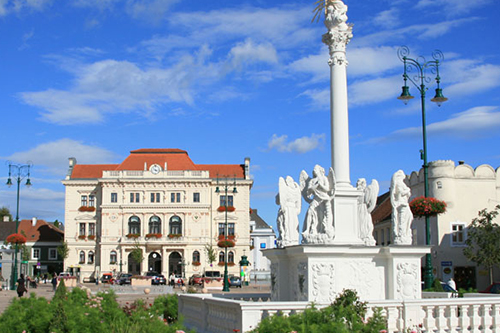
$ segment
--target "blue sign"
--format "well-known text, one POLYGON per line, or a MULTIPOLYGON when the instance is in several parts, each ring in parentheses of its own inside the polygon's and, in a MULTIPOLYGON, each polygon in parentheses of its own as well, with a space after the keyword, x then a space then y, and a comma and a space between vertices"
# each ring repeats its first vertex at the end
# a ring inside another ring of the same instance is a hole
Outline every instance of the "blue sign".
POLYGON ((448 267, 453 266, 452 263, 452 261, 442 261, 441 264, 442 267, 448 267))

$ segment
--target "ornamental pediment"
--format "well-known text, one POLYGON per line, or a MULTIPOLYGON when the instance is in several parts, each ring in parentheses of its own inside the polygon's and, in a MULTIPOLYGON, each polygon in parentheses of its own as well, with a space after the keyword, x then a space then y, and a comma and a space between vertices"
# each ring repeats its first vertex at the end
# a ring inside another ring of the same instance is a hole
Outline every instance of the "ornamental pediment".
POLYGON ((95 215, 87 214, 83 214, 81 215, 77 215, 79 216, 75 217, 75 220, 96 220, 96 216, 95 215))

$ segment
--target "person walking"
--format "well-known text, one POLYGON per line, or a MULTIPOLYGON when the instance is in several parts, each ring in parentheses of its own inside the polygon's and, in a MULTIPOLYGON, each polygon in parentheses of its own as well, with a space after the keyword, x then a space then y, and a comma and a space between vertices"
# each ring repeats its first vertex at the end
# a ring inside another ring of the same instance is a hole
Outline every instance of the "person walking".
POLYGON ((24 275, 22 273, 17 281, 17 289, 18 297, 22 297, 25 292, 27 292, 27 288, 26 290, 24 275))
POLYGON ((56 291, 57 283, 57 277, 54 273, 54 275, 51 281, 53 288, 54 293, 56 291))

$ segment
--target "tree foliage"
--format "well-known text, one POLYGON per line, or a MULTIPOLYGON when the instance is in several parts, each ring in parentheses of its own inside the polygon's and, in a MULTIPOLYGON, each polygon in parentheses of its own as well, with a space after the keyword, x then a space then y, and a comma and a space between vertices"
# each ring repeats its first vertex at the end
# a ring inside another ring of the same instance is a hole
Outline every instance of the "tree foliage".
POLYGON ((208 262, 212 265, 217 259, 217 255, 215 250, 212 245, 207 244, 205 245, 205 249, 207 256, 208 262))
POLYGON ((0 221, 3 221, 4 217, 4 216, 8 216, 10 222, 11 220, 12 222, 12 216, 9 209, 6 207, 1 207, 0 210, 0 221))
POLYGON ((487 268, 490 274, 490 283, 493 283, 493 267, 500 264, 500 226, 493 221, 499 213, 500 205, 497 205, 494 210, 490 211, 486 209, 479 211, 478 217, 474 218, 468 229, 466 244, 467 246, 463 252, 468 259, 487 268))
POLYGON ((134 261, 139 264, 144 260, 142 249, 139 246, 139 244, 137 240, 136 240, 133 248, 131 252, 131 256, 134 261))

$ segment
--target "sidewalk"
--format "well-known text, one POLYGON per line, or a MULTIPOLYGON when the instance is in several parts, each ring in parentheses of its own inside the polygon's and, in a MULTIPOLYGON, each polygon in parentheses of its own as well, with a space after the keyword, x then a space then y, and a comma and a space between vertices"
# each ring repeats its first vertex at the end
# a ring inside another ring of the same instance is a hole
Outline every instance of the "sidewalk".
MULTIPOLYGON (((132 303, 139 299, 143 299, 144 301, 152 303, 158 295, 134 294, 117 294, 117 300, 120 305, 123 306, 127 303, 132 303)), ((52 285, 49 283, 46 284, 40 283, 37 288, 29 288, 27 293, 22 297, 28 297, 32 293, 39 297, 43 297, 50 300, 53 296, 52 285)), ((270 293, 270 286, 258 284, 256 285, 244 286, 241 288, 231 288, 231 291, 226 294, 236 293, 234 294, 249 293, 270 293)), ((0 315, 9 306, 13 298, 18 298, 16 290, 4 290, 0 292, 0 315)), ((86 283, 82 285, 91 289, 93 294, 105 291, 111 287, 107 284, 102 284, 96 285, 93 283, 86 283)), ((180 292, 179 288, 174 288, 175 292, 180 292)), ((224 293, 221 291, 215 291, 212 293, 224 293)))

